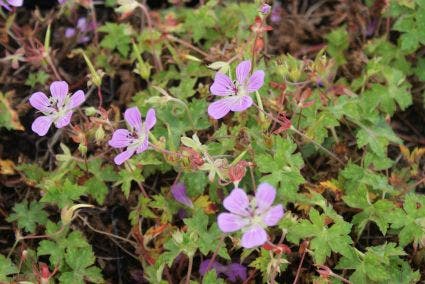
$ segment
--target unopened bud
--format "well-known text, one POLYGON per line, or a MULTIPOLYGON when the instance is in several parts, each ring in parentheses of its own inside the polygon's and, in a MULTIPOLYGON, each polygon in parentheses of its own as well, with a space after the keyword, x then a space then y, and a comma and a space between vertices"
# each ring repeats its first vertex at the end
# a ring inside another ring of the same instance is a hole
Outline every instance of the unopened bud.
POLYGON ((105 132, 102 126, 99 126, 95 133, 95 139, 97 143, 100 143, 105 137, 105 132))
POLYGON ((81 208, 90 208, 95 206, 88 204, 77 204, 75 205, 74 205, 69 208, 66 205, 61 211, 61 218, 63 225, 67 225, 70 224, 74 216, 75 211, 81 208))

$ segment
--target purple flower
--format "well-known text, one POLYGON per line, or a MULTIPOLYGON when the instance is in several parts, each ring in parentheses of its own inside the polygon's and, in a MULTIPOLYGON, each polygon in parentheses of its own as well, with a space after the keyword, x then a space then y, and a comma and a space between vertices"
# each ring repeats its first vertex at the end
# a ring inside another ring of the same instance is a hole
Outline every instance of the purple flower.
POLYGON ((274 187, 267 183, 261 183, 258 187, 254 198, 249 199, 245 192, 242 189, 238 188, 233 189, 229 196, 224 199, 223 204, 226 209, 232 213, 221 213, 218 217, 218 225, 221 231, 228 233, 242 230, 243 234, 241 241, 241 245, 246 248, 251 248, 262 245, 267 241, 267 234, 265 230, 266 227, 276 225, 283 216, 284 212, 281 204, 272 207, 276 194, 276 191, 274 187))
POLYGON ((10 11, 11 9, 11 7, 9 6, 18 7, 19 7, 23 5, 23 0, 0 0, 0 6, 1 6, 10 11))
POLYGON ((124 114, 124 118, 130 127, 130 131, 126 129, 118 129, 114 132, 111 140, 108 141, 109 145, 115 148, 126 148, 126 150, 119 154, 114 158, 114 162, 118 165, 120 165, 130 158, 136 153, 141 153, 148 149, 148 140, 149 130, 155 125, 156 121, 155 110, 152 108, 147 111, 145 123, 142 123, 141 115, 137 107, 133 107, 126 110, 124 114))
POLYGON ((176 184, 171 186, 171 192, 175 200, 189 207, 193 208, 193 204, 190 198, 187 196, 186 189, 185 185, 182 183, 178 183, 176 184))
POLYGON ((63 4, 68 1, 66 0, 58 0, 58 3, 62 5, 63 4))
POLYGON ((55 81, 50 86, 51 97, 49 98, 42 92, 37 92, 32 94, 29 101, 32 106, 44 114, 44 115, 35 119, 32 125, 32 130, 41 136, 45 136, 53 122, 58 129, 66 126, 70 123, 73 111, 85 101, 85 96, 83 90, 77 90, 71 97, 68 93, 69 90, 68 85, 65 81, 55 81))
POLYGON ((270 18, 271 22, 276 23, 276 24, 280 22, 282 18, 281 14, 282 14, 283 9, 280 2, 276 1, 274 1, 272 9, 270 18))
POLYGON ((89 41, 90 39, 86 34, 91 31, 95 29, 94 24, 89 23, 88 25, 86 18, 82 17, 78 19, 76 28, 70 28, 70 27, 65 30, 65 36, 66 38, 70 38, 75 36, 78 35, 78 40, 77 38, 78 43, 85 43, 89 41))
POLYGON ((261 7, 260 9, 260 13, 264 14, 265 15, 269 14, 271 10, 271 6, 267 4, 264 3, 261 7))
POLYGON ((264 83, 265 72, 261 70, 255 71, 250 77, 251 66, 251 62, 248 60, 240 63, 236 69, 236 81, 234 82, 225 74, 218 72, 216 73, 214 81, 210 88, 211 93, 217 96, 226 97, 211 104, 208 108, 208 114, 215 119, 219 119, 227 115, 231 111, 237 112, 244 111, 252 105, 253 101, 249 94, 258 90, 264 83))
POLYGON ((210 265, 210 269, 207 271, 210 261, 210 259, 205 259, 200 265, 199 272, 203 277, 209 270, 214 269, 218 275, 222 274, 226 275, 229 281, 233 282, 237 281, 237 277, 238 278, 243 281, 247 279, 247 274, 246 267, 240 264, 236 263, 232 263, 228 265, 223 265, 215 261, 210 265))

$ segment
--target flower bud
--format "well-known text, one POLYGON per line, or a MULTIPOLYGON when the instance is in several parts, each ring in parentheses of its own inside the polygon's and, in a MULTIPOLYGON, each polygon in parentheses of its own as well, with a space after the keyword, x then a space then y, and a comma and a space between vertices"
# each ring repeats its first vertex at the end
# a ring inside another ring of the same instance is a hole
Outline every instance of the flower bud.
POLYGON ((99 126, 95 133, 95 139, 97 143, 100 143, 105 137, 105 132, 102 126, 99 126))

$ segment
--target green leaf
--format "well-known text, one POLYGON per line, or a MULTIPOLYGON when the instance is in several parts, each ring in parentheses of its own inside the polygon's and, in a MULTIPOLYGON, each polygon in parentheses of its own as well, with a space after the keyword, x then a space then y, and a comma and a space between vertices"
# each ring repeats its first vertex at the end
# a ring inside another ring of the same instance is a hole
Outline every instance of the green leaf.
MULTIPOLYGON (((202 254, 206 255, 210 252, 213 252, 218 245, 222 234, 218 227, 216 223, 215 223, 208 228, 208 216, 201 210, 196 210, 191 218, 187 218, 183 220, 188 227, 188 234, 196 234, 198 242, 196 244, 199 248, 202 254)), ((222 246, 218 253, 221 257, 230 260, 230 256, 228 254, 226 249, 222 246)))
POLYGON ((172 96, 182 99, 186 99, 192 97, 195 93, 196 92, 195 85, 196 81, 197 83, 197 78, 188 78, 184 80, 181 80, 179 86, 170 88, 170 92, 174 95, 172 96))
POLYGON ((57 265, 61 267, 64 263, 65 252, 69 249, 73 249, 80 248, 90 249, 90 246, 82 234, 78 231, 73 231, 66 237, 61 235, 56 232, 50 232, 50 234, 57 238, 54 240, 42 240, 39 245, 37 252, 38 256, 49 255, 49 260, 51 264, 57 265))
POLYGON ((13 274, 19 273, 19 271, 17 267, 8 259, 4 256, 0 254, 0 281, 8 283, 10 282, 9 276, 13 274))
POLYGON ((17 204, 13 208, 14 213, 12 213, 6 220, 9 222, 17 221, 18 227, 24 229, 28 232, 34 233, 36 228, 37 224, 45 225, 48 219, 47 220, 48 215, 43 209, 43 205, 36 201, 32 201, 29 205, 27 199, 22 202, 17 204))
POLYGON ((121 185, 121 189, 124 193, 127 199, 128 197, 130 192, 132 181, 141 182, 145 181, 141 171, 141 170, 137 168, 132 171, 128 170, 124 168, 124 169, 120 170, 118 174, 119 176, 117 180, 114 184, 114 186, 121 185))
POLYGON ((37 84, 44 85, 49 77, 49 76, 46 72, 42 71, 38 71, 34 73, 30 73, 26 81, 25 80, 25 85, 27 85, 31 87, 32 88, 34 88, 37 84))
POLYGON ((100 46, 108 49, 113 50, 112 51, 116 49, 123 57, 127 57, 130 50, 130 48, 132 29, 129 24, 118 24, 109 22, 99 28, 98 27, 98 31, 103 32, 108 34, 100 41, 100 46))
POLYGON ((349 279, 353 283, 407 283, 416 283, 420 277, 419 272, 413 272, 409 265, 398 256, 404 256, 405 252, 393 243, 389 243, 380 246, 372 247, 368 247, 366 253, 360 253, 356 248, 351 248, 349 253, 343 255, 336 267, 338 269, 350 269, 355 270, 349 279))
POLYGON ((416 245, 420 243, 425 237, 425 197, 418 194, 412 193, 407 195, 406 195, 403 206, 404 214, 399 214, 395 216, 393 223, 391 227, 397 229, 402 229, 399 233, 399 244, 403 247, 412 242, 416 245))
POLYGON ((19 119, 19 116, 17 112, 12 108, 11 101, 12 97, 14 93, 13 92, 9 92, 5 94, 4 95, 1 91, 0 94, 0 128, 4 127, 5 128, 11 130, 19 130, 23 131, 24 129, 19 119))
POLYGON ((342 65, 346 63, 346 58, 345 60, 344 52, 349 46, 349 41, 348 32, 347 32, 345 27, 339 27, 341 28, 334 29, 326 36, 327 42, 328 40, 328 46, 327 50, 331 56, 335 59, 338 65, 342 65))
POLYGON ((310 216, 310 220, 301 220, 297 225, 293 225, 288 233, 287 237, 291 242, 298 243, 300 239, 311 238, 310 245, 311 253, 316 263, 321 264, 325 263, 327 257, 329 257, 332 251, 344 254, 348 253, 350 249, 350 244, 352 244, 352 240, 349 235, 351 231, 351 224, 341 219, 343 218, 335 218, 333 226, 327 226, 325 221, 328 216, 323 214, 321 216, 316 209, 311 208, 309 216, 310 216))
POLYGON ((216 23, 217 19, 214 11, 211 7, 213 1, 209 1, 209 3, 200 7, 199 9, 187 11, 187 15, 184 24, 184 28, 192 33, 192 37, 195 42, 199 42, 203 38, 209 37, 208 36, 209 29, 214 27, 216 23))
POLYGON ((67 265, 73 270, 68 272, 62 273, 60 277, 60 281, 64 283, 86 283, 86 279, 92 282, 97 283, 103 283, 103 278, 100 269, 96 267, 92 267, 95 261, 95 257, 93 253, 90 248, 71 248, 66 251, 65 258, 67 265))
POLYGON ((207 284, 222 284, 226 283, 222 280, 224 279, 217 278, 216 270, 212 269, 205 274, 202 280, 202 283, 207 284))
POLYGON ((274 154, 270 155, 266 154, 260 154, 255 159, 258 168, 261 173, 269 173, 261 178, 261 182, 267 182, 278 188, 278 200, 286 202, 296 199, 296 195, 298 190, 298 186, 305 182, 303 177, 300 172, 301 168, 305 165, 300 153, 294 154, 298 146, 289 139, 285 139, 279 136, 274 136, 273 142, 274 148, 274 154))
POLYGON ((42 197, 41 202, 51 203, 55 204, 60 208, 71 205, 76 201, 79 200, 80 196, 85 195, 86 191, 86 187, 71 183, 67 178, 64 183, 60 185, 58 184, 54 184, 53 187, 49 187, 46 192, 44 196, 42 197))

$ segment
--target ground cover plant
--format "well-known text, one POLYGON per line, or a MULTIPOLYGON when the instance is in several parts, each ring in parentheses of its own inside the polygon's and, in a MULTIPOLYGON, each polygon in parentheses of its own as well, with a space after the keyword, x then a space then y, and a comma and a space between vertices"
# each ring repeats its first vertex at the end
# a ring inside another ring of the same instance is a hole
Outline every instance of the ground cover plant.
POLYGON ((424 110, 425 70, 425 0, 226 1, 212 0, 199 1, 73 0, 52 1, 0 0, 0 283, 419 283, 425 280, 425 114, 424 110))

